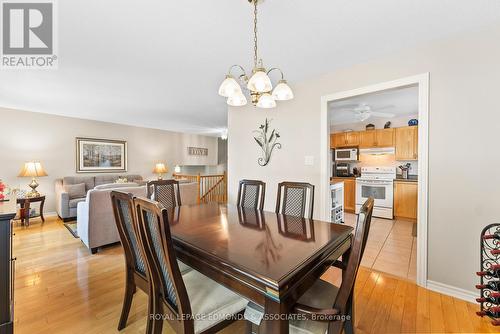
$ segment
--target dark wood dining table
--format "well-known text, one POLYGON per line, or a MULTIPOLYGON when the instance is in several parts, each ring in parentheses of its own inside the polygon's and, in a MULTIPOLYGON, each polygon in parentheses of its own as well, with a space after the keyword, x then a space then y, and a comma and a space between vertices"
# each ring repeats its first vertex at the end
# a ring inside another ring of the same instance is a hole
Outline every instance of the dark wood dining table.
POLYGON ((209 203, 209 204, 181 206, 169 212, 169 222, 177 256, 180 260, 212 279, 251 301, 263 307, 265 315, 260 328, 260 333, 288 333, 289 325, 287 316, 298 299, 329 267, 328 261, 337 259, 344 255, 347 259, 350 250, 353 227, 344 225, 278 214, 270 212, 239 208, 232 205, 209 203))

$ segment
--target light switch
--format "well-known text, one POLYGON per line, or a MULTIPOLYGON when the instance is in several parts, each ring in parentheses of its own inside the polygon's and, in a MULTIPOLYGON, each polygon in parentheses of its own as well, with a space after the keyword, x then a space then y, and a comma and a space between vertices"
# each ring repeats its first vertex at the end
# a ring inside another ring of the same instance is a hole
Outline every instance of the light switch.
POLYGON ((306 166, 313 166, 314 164, 314 156, 305 156, 305 162, 304 162, 306 166))

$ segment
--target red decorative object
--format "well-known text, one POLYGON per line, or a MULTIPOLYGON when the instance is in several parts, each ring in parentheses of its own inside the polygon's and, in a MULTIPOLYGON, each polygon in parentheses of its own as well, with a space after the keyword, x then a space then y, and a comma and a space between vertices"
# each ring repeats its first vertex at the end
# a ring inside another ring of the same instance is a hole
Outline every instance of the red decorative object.
POLYGON ((5 183, 4 185, 1 181, 0 184, 0 201, 4 200, 5 198, 4 193, 3 195, 3 191, 5 190, 5 183))

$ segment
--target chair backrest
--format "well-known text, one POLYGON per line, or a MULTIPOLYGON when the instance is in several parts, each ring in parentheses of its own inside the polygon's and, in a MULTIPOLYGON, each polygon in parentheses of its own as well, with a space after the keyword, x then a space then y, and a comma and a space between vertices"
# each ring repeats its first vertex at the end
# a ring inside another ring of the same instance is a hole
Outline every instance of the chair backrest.
POLYGON ((283 182, 278 184, 278 189, 276 205, 276 213, 299 217, 312 219, 314 202, 314 185, 308 183, 296 182, 283 182))
POLYGON ((140 198, 134 198, 134 207, 136 211, 139 236, 145 251, 147 265, 150 271, 154 293, 161 298, 168 309, 163 309, 164 314, 170 315, 169 320, 174 319, 180 319, 180 321, 172 320, 171 322, 176 328, 181 323, 184 328, 188 327, 193 329, 194 323, 191 316, 186 318, 181 315, 192 315, 191 307, 186 288, 177 262, 168 220, 169 211, 159 203, 148 199, 140 198))
POLYGON ((181 199, 180 192, 179 181, 171 179, 173 180, 161 180, 151 181, 147 183, 147 198, 156 201, 160 203, 166 208, 172 208, 177 206, 181 206, 181 199))
POLYGON ((353 288, 360 263, 364 252, 370 228, 374 203, 374 199, 370 196, 366 201, 361 208, 359 213, 356 227, 351 246, 351 250, 340 288, 335 301, 334 307, 342 312, 341 314, 345 314, 346 310, 347 302, 353 288))
POLYGON ((263 210, 265 197, 265 191, 266 185, 263 181, 255 180, 248 180, 246 179, 239 182, 239 187, 238 191, 237 204, 238 207, 251 208, 263 210))
POLYGON ((117 191, 113 191, 110 193, 115 221, 122 245, 123 245, 127 268, 134 271, 148 281, 148 275, 146 265, 142 251, 136 228, 136 219, 133 202, 133 194, 117 191))

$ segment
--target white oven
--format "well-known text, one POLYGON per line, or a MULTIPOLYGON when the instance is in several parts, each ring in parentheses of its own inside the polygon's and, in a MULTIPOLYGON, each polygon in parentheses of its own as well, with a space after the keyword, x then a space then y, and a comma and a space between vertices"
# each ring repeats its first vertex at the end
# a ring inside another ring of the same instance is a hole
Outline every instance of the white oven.
POLYGON ((356 179, 356 213, 358 213, 361 207, 369 197, 374 197, 374 205, 373 216, 384 218, 393 219, 393 181, 395 177, 395 167, 363 167, 361 170, 362 176, 356 179))
POLYGON ((356 148, 342 148, 338 149, 335 149, 334 154, 334 159, 336 162, 343 161, 357 161, 358 159, 358 149, 356 148))

